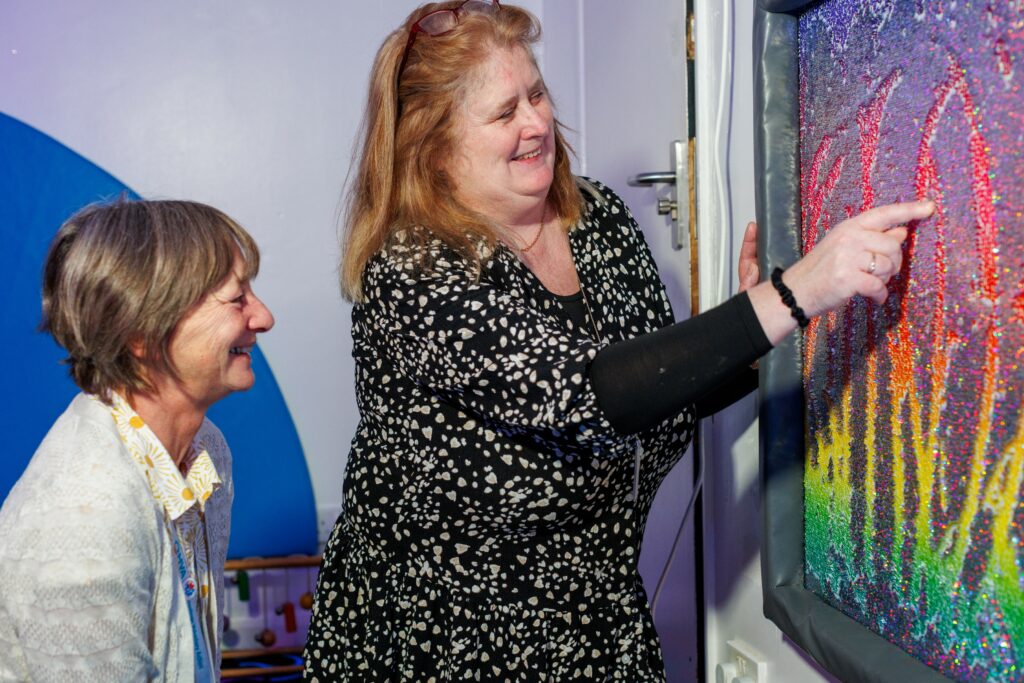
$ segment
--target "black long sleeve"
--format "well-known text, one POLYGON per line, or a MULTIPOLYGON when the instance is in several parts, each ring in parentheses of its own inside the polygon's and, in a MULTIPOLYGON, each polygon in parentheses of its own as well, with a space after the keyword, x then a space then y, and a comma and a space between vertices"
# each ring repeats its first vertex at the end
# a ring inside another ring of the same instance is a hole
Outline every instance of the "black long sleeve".
POLYGON ((635 338, 613 344, 600 351, 590 366, 590 376, 598 401, 612 425, 622 433, 633 434, 653 427, 690 405, 696 404, 699 416, 708 415, 732 403, 757 387, 757 374, 749 365, 771 348, 747 295, 742 293, 719 306, 692 318, 635 338))

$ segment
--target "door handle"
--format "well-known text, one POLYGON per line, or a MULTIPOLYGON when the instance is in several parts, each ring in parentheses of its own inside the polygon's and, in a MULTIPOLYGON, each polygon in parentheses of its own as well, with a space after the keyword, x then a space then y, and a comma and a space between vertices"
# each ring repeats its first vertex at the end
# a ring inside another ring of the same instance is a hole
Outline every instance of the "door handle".
POLYGON ((670 215, 672 223, 672 245, 674 249, 680 250, 687 246, 690 235, 688 222, 690 217, 688 167, 688 153, 683 141, 675 140, 670 144, 670 154, 673 170, 662 172, 647 172, 628 177, 627 185, 644 187, 659 184, 667 184, 672 186, 670 199, 658 199, 658 215, 670 215))
POLYGON ((629 178, 627 182, 631 186, 646 186, 661 183, 676 184, 676 173, 671 171, 669 172, 653 172, 638 174, 629 178))

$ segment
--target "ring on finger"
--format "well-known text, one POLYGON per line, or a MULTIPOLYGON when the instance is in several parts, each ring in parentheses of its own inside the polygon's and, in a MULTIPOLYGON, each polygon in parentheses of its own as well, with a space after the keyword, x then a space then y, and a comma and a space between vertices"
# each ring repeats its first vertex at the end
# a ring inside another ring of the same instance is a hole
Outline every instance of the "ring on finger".
POLYGON ((877 267, 876 254, 873 252, 871 252, 871 259, 866 273, 873 275, 876 271, 877 267))

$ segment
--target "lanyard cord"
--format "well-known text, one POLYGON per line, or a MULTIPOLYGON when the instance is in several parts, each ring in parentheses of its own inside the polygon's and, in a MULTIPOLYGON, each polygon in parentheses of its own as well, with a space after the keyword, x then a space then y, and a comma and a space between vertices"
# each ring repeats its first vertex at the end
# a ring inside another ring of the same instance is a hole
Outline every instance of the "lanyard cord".
MULTIPOLYGON (((212 680, 212 659, 212 644, 206 634, 210 633, 209 614, 209 600, 203 600, 201 584, 198 579, 194 558, 192 564, 191 571, 178 534, 165 509, 164 511, 165 526, 173 541, 177 563, 178 576, 184 593, 193 637, 193 650, 197 672, 204 670, 209 671, 212 680), (200 616, 195 613, 201 600, 203 622, 200 622, 200 616), (195 574, 194 579, 189 573, 195 574)), ((200 510, 199 514, 207 557, 206 568, 208 592, 213 590, 209 582, 210 552, 205 515, 200 510)))

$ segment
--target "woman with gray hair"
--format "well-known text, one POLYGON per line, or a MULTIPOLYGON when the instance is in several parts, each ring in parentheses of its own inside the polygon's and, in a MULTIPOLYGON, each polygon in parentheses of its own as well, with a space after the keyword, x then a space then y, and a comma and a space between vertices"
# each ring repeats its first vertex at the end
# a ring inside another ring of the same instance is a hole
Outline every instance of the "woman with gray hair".
POLYGON ((258 334, 272 328, 274 318, 249 285, 259 269, 259 250, 248 232, 215 208, 188 201, 120 201, 86 207, 70 218, 57 233, 43 267, 43 327, 66 351, 71 377, 82 391, 52 426, 0 512, 0 680, 139 681, 215 681, 219 679, 220 610, 232 497, 231 454, 220 432, 204 415, 211 405, 232 392, 248 390, 254 381, 250 355, 258 334))

